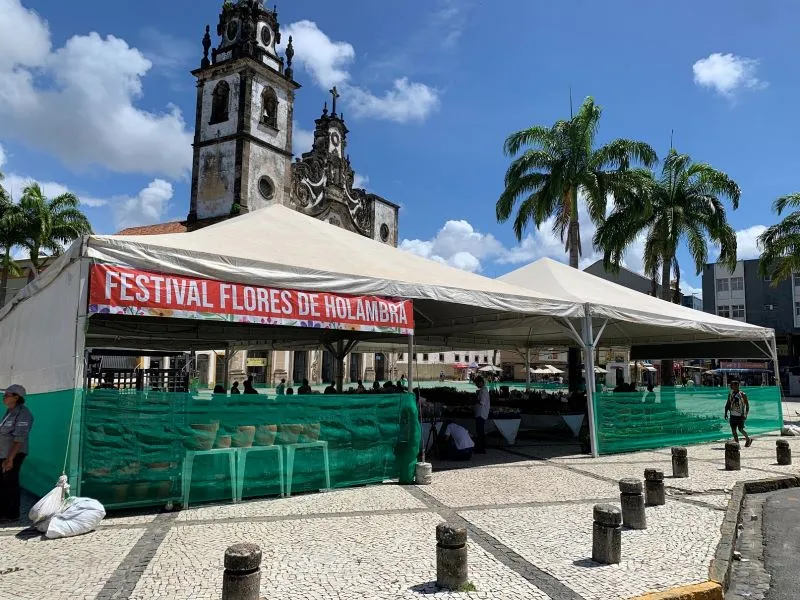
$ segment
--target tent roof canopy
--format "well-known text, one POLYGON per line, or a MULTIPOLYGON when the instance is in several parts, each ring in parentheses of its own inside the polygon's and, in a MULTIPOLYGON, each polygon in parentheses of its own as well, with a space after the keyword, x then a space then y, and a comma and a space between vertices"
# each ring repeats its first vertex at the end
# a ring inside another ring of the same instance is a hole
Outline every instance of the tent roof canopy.
POLYGON ((545 290, 583 306, 593 316, 596 323, 595 330, 604 322, 609 321, 600 339, 604 345, 620 345, 635 346, 645 344, 671 344, 679 342, 698 341, 738 340, 763 342, 773 339, 772 330, 706 313, 659 299, 608 281, 551 259, 544 258, 500 277, 501 281, 527 288, 535 292, 545 290))

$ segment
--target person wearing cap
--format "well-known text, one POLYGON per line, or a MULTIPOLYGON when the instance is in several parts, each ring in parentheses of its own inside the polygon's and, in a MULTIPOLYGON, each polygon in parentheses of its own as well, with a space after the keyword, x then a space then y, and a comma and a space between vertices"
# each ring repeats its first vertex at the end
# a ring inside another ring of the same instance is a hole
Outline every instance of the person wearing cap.
POLYGON ((23 462, 28 453, 28 439, 33 423, 33 416, 31 412, 25 405, 26 390, 22 385, 14 384, 5 389, 3 400, 6 410, 5 414, 0 422, 0 522, 18 520, 20 515, 21 491, 19 481, 20 470, 23 462))

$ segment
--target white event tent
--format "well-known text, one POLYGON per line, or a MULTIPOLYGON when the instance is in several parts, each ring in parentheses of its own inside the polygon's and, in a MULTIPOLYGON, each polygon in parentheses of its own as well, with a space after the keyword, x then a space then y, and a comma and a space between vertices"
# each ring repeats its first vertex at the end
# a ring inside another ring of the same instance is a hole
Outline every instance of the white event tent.
MULTIPOLYGON (((117 348, 157 350, 199 350, 239 345, 280 348, 309 347, 335 343, 350 350, 356 341, 365 352, 368 346, 406 343, 400 336, 374 332, 308 328, 116 314, 88 314, 89 273, 92 262, 119 265, 145 271, 279 289, 412 299, 416 324, 413 336, 408 336, 409 354, 415 343, 428 347, 516 349, 577 342, 585 348, 588 379, 594 381, 592 349, 605 331, 604 339, 613 344, 641 344, 731 340, 743 341, 774 348, 774 332, 662 302, 551 261, 539 261, 496 280, 467 273, 347 231, 277 204, 191 232, 144 236, 90 235, 72 245, 65 253, 0 312, 0 336, 4 351, 0 356, 0 381, 22 382, 33 393, 83 388, 85 353, 89 348, 117 348)), ((590 397, 590 427, 594 449, 594 422, 590 397)))

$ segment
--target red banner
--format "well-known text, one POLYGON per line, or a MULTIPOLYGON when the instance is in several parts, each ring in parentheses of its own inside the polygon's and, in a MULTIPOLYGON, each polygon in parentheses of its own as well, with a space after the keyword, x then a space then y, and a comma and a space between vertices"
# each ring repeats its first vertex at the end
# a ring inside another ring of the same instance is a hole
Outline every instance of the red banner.
POLYGON ((118 314, 195 319, 205 319, 289 326, 386 332, 405 334, 414 333, 413 305, 411 300, 396 300, 372 296, 350 296, 321 292, 309 292, 271 288, 143 271, 122 267, 94 263, 90 272, 89 314, 118 314))

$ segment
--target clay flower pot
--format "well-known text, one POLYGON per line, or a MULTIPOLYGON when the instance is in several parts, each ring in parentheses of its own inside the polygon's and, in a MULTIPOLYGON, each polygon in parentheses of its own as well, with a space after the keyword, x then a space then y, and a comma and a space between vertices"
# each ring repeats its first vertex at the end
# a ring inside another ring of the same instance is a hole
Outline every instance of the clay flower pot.
POLYGON ((232 441, 232 447, 237 448, 247 448, 252 447, 256 431, 256 426, 240 426, 234 435, 232 441))
POLYGON ((253 445, 258 446, 271 446, 274 444, 277 434, 277 425, 261 425, 256 428, 253 445))
POLYGON ((218 437, 215 446, 217 448, 230 448, 232 443, 232 437, 229 435, 223 435, 218 437))

